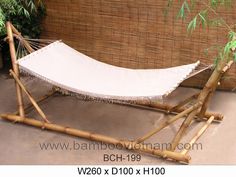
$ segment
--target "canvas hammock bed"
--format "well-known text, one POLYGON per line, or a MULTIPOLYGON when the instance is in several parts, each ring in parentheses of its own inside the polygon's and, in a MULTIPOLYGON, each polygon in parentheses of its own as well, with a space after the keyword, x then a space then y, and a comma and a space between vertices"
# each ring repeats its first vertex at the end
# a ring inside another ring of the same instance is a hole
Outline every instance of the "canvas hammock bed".
POLYGON ((165 158, 188 163, 191 157, 187 154, 191 147, 209 126, 213 120, 221 121, 223 117, 221 114, 207 112, 207 107, 213 92, 216 88, 223 74, 229 69, 233 62, 223 60, 213 72, 206 85, 202 91, 182 101, 178 104, 174 106, 166 105, 155 102, 157 100, 166 96, 176 89, 182 81, 211 67, 209 66, 194 72, 193 71, 199 66, 200 62, 164 69, 131 69, 114 66, 100 62, 77 51, 60 41, 53 42, 46 46, 43 45, 44 40, 39 40, 35 42, 31 39, 24 39, 12 24, 8 21, 7 26, 8 35, 7 39, 9 43, 13 68, 10 72, 16 82, 17 99, 19 110, 14 114, 1 114, 1 118, 34 126, 89 139, 107 143, 118 144, 128 149, 133 149, 148 153, 165 158), (170 113, 177 114, 171 118, 162 122, 159 127, 132 141, 128 140, 119 140, 115 138, 66 127, 51 123, 39 106, 39 103, 55 93, 53 92, 36 101, 29 92, 21 81, 20 78, 19 68, 23 71, 47 82, 53 85, 57 88, 63 89, 74 94, 87 95, 94 98, 109 100, 124 101, 133 101, 133 106, 150 107, 170 113), (143 142, 180 118, 185 118, 182 125, 176 134, 171 144, 171 148, 166 150, 152 149, 146 146, 143 142), (176 152, 175 149, 189 126, 195 118, 206 121, 206 122, 191 140, 188 147, 181 152, 176 152), (19 39, 19 45, 23 45, 26 50, 20 53, 30 53, 17 61, 14 41, 14 37, 19 39), (36 109, 43 119, 43 121, 25 117, 26 110, 31 106, 36 109), (22 90, 27 95, 32 104, 24 108, 23 103, 22 90))
POLYGON ((199 64, 198 62, 192 64, 175 67, 164 69, 130 69, 114 66, 100 62, 85 55, 77 51, 60 41, 56 41, 18 60, 18 64, 21 70, 59 87, 74 93, 83 94, 104 99, 131 100, 159 99, 175 90, 181 82, 187 78, 190 74, 199 64))

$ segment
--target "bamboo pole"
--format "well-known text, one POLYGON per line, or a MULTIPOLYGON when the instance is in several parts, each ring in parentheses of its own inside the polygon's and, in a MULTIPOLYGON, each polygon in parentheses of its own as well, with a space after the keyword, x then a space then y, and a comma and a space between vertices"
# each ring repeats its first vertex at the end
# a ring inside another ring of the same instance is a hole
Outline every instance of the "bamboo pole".
POLYGON ((214 119, 213 115, 211 118, 207 120, 207 121, 196 134, 191 140, 188 147, 187 147, 180 153, 183 154, 187 154, 187 153, 193 145, 201 136, 207 129, 210 125, 214 119))
POLYGON ((223 68, 222 72, 225 73, 229 70, 234 62, 232 59, 231 62, 230 60, 224 68, 223 68))
POLYGON ((14 33, 19 36, 21 40, 23 43, 23 44, 30 54, 31 53, 35 51, 30 45, 24 38, 21 34, 14 26, 14 24, 13 26, 10 22, 11 28, 13 32, 14 33))
MULTIPOLYGON (((139 102, 138 101, 137 105, 144 106, 144 107, 148 107, 152 108, 157 109, 164 112, 173 114, 177 114, 182 112, 187 108, 180 108, 176 109, 173 111, 167 112, 174 106, 167 104, 163 104, 155 102, 155 103, 139 102)), ((210 112, 206 112, 204 116, 204 117, 208 119, 212 116, 214 116, 216 121, 222 121, 224 116, 222 114, 210 112)), ((194 117, 197 118, 197 116, 194 117)))
POLYGON ((35 108, 39 114, 43 119, 45 121, 49 123, 49 120, 48 120, 43 112, 34 99, 28 91, 24 86, 20 80, 18 78, 15 73, 11 70, 10 71, 10 72, 13 77, 22 90, 23 90, 28 97, 32 104, 35 108))
MULTIPOLYGON (((19 69, 17 64, 16 63, 17 59, 16 58, 16 53, 15 48, 13 35, 12 31, 11 24, 12 23, 8 22, 6 24, 8 40, 10 51, 12 66, 13 70, 18 78, 20 78, 19 75, 19 69)), ((19 85, 15 82, 16 87, 16 91, 18 106, 18 108, 20 116, 24 117, 25 116, 24 111, 23 99, 22 95, 22 91, 19 85)))
POLYGON ((175 106, 170 109, 169 112, 172 112, 176 110, 177 109, 178 109, 182 107, 194 99, 196 99, 199 95, 201 93, 197 93, 188 98, 180 102, 175 106))
POLYGON ((22 123, 28 125, 34 126, 40 128, 46 129, 62 133, 78 137, 85 138, 91 140, 103 142, 121 146, 127 149, 138 150, 138 151, 146 153, 165 158, 175 160, 180 162, 189 163, 190 159, 191 159, 189 155, 169 151, 165 150, 163 151, 158 149, 150 148, 149 146, 142 144, 134 144, 134 142, 121 140, 111 137, 103 135, 93 133, 86 131, 76 129, 62 126, 60 125, 48 123, 29 118, 26 118, 15 115, 3 114, 1 114, 0 117, 3 119, 16 122, 22 123))
POLYGON ((215 86, 215 89, 210 91, 205 100, 204 104, 203 104, 201 109, 198 115, 198 120, 199 120, 203 119, 204 115, 205 114, 210 103, 210 101, 212 97, 214 92, 215 92, 216 88, 215 86))
MULTIPOLYGON (((53 90, 51 91, 45 95, 35 101, 35 102, 39 104, 40 103, 42 102, 48 98, 54 95, 55 93, 55 91, 53 90)), ((31 102, 30 104, 26 105, 24 109, 25 113, 27 113, 33 106, 31 102)), ((19 115, 19 111, 17 111, 12 114, 19 115)))
POLYGON ((183 122, 181 126, 175 136, 173 140, 172 141, 171 146, 171 150, 174 151, 178 144, 181 139, 185 133, 187 128, 188 128, 194 117, 197 115, 198 111, 199 110, 195 110, 191 112, 188 116, 183 122))
MULTIPOLYGON (((205 86, 201 92, 198 98, 198 102, 203 103, 205 102, 210 92, 211 92, 216 89, 217 85, 217 84, 222 77, 223 73, 223 70, 227 64, 227 60, 226 58, 222 60, 221 60, 217 67, 215 69, 207 82, 205 86)), ((174 151, 179 142, 185 133, 187 129, 191 123, 194 118, 199 112, 198 110, 193 110, 183 122, 180 128, 172 141, 172 143, 171 150, 174 151)))
POLYGON ((200 104, 196 104, 175 116, 168 120, 161 123, 159 127, 149 132, 145 135, 143 137, 139 138, 134 142, 136 143, 140 143, 144 141, 160 131, 161 130, 166 127, 172 123, 185 116, 194 110, 199 108, 202 105, 200 104))

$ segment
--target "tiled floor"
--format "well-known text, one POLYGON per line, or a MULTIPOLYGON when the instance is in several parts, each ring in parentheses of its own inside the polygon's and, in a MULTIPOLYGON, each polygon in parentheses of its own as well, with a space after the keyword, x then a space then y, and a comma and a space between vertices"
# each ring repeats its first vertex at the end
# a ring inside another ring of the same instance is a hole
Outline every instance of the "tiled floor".
MULTIPOLYGON (((130 162, 127 157, 132 154, 138 153, 130 151, 113 149, 114 147, 100 144, 96 144, 86 140, 35 128, 26 125, 16 124, 6 121, 0 120, 0 164, 153 164, 177 164, 161 159, 141 153, 141 161, 130 162), (60 148, 56 150, 41 150, 42 143, 49 143, 69 145, 67 151, 60 148), (104 154, 121 154, 127 159, 121 162, 104 162, 104 154)), ((57 123, 81 129, 122 138, 137 138, 158 125, 160 119, 167 119, 169 116, 153 111, 139 109, 125 106, 94 102, 83 101, 72 97, 54 96, 41 104, 42 109, 45 111, 49 119, 57 123)), ((223 92, 217 91, 211 103, 210 109, 224 114, 226 119, 221 123, 213 123, 210 127, 197 143, 202 143, 202 148, 190 152, 192 159, 190 164, 236 164, 236 93, 223 92)), ((7 75, 0 74, 0 113, 13 112, 16 110, 15 90, 13 80, 9 79, 7 75)), ((181 122, 180 120, 175 126, 171 126, 161 131, 159 135, 152 137, 149 142, 155 145, 161 145, 157 143, 169 142, 176 131, 181 122)), ((199 90, 188 88, 178 88, 171 96, 169 102, 175 102, 199 90)), ((43 94, 48 88, 34 80, 29 80, 27 86, 36 97, 43 94)), ((190 133, 186 136, 185 141, 189 140, 194 133, 201 124, 192 124, 190 133)), ((32 117, 38 117, 34 111, 27 116, 32 117)))

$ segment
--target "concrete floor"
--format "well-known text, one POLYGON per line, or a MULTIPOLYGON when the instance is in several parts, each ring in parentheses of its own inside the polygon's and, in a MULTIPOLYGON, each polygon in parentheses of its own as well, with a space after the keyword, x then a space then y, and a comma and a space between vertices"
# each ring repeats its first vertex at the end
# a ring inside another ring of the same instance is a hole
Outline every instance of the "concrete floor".
MULTIPOLYGON (((84 149, 86 145, 93 143, 87 140, 27 126, 6 121, 0 119, 0 164, 95 164, 147 164, 151 165, 178 164, 141 153, 141 161, 137 162, 129 162, 127 155, 138 154, 134 152, 125 150, 84 149), (68 143, 70 147, 77 143, 84 148, 70 148, 67 150, 41 150, 40 145, 38 145, 44 143, 68 143), (121 162, 103 162, 104 154, 122 154, 126 159, 121 162)), ((120 138, 136 138, 142 135, 148 131, 158 126, 158 122, 169 117, 154 111, 138 109, 125 106, 94 102, 82 101, 72 97, 54 96, 40 104, 42 108, 52 122, 103 134, 114 136, 120 138)), ((220 112, 224 114, 226 119, 221 123, 213 123, 210 127, 197 143, 202 143, 202 149, 191 151, 190 154, 192 158, 191 164, 236 164, 236 143, 235 139, 236 135, 236 94, 228 92, 217 92, 214 97, 211 103, 210 110, 220 112)), ((0 74, 0 113, 14 112, 16 110, 15 89, 13 80, 4 74, 0 74)), ((149 141, 150 143, 165 142, 169 142, 176 131, 181 122, 180 120, 176 125, 166 128, 157 135, 153 136, 149 141)), ((185 88, 178 88, 170 97, 167 101, 173 103, 198 91, 197 89, 185 88)), ((33 95, 37 97, 44 94, 48 87, 33 80, 27 80, 27 87, 31 90, 33 95)), ((184 141, 189 140, 202 123, 192 125, 188 136, 185 137, 184 141)), ((37 113, 32 112, 27 116, 32 117, 38 117, 37 113)))

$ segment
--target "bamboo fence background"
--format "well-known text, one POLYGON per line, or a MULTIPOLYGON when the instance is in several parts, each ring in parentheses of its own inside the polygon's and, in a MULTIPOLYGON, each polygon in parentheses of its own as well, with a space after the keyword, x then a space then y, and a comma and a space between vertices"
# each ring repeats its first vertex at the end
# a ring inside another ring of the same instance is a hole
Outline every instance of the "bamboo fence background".
MULTIPOLYGON (((104 62, 119 66, 133 68, 162 68, 186 64, 199 60, 206 64, 212 64, 214 61, 214 53, 209 53, 209 56, 206 56, 204 50, 212 45, 226 42, 225 30, 219 27, 204 30, 198 29, 189 37, 186 33, 186 22, 175 19, 179 8, 174 5, 170 10, 168 17, 165 17, 163 11, 166 6, 166 0, 90 0, 47 0, 45 3, 47 10, 47 16, 43 23, 43 31, 42 38, 55 39, 61 39, 76 49, 92 57, 104 62)), ((236 87, 236 66, 234 65, 228 74, 221 86, 222 89, 232 89, 236 87)), ((204 84, 210 73, 206 72, 199 76, 188 80, 184 85, 199 87, 204 84)), ((230 25, 236 23, 236 12, 233 8, 228 10, 222 9, 219 10, 230 25)))

